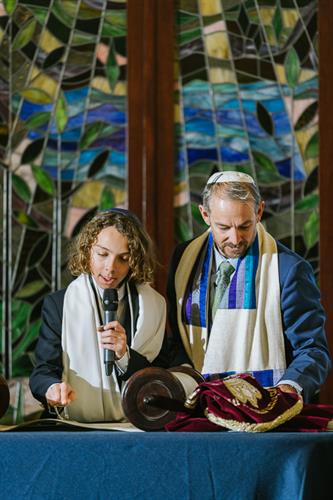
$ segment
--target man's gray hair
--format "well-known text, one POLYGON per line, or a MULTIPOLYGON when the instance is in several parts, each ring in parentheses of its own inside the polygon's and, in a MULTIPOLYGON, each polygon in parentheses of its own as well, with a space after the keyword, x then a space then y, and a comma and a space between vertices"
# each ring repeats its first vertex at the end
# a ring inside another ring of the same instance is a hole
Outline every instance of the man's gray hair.
POLYGON ((222 197, 222 195, 226 196, 228 199, 241 201, 246 203, 249 199, 254 202, 256 211, 258 210, 261 201, 261 197, 258 188, 255 183, 243 182, 231 181, 233 182, 220 182, 207 184, 204 189, 202 195, 202 203, 205 210, 209 213, 210 209, 209 205, 211 198, 215 195, 222 197))

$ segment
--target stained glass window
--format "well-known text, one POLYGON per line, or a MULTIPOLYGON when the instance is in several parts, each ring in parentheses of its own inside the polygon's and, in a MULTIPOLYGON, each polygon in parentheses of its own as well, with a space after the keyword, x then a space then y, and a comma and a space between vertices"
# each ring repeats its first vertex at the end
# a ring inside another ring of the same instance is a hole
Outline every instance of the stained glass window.
POLYGON ((178 242, 189 238, 203 231, 204 225, 197 207, 206 180, 211 173, 221 170, 237 170, 249 173, 256 178, 266 204, 264 223, 269 232, 282 242, 309 260, 318 273, 318 81, 317 28, 317 1, 308 0, 181 0, 178 5, 177 18, 176 134, 177 139, 176 190, 176 226, 178 242))
POLYGON ((30 0, 22 1, 4 0, 0 5, 0 154, 2 193, 1 233, 3 245, 2 260, 2 342, 1 351, 5 354, 1 368, 7 377, 22 377, 30 374, 33 360, 32 352, 40 324, 41 302, 46 293, 66 285, 71 278, 66 271, 66 245, 85 220, 98 209, 127 204, 126 99, 127 56, 126 51, 126 0, 84 0, 30 0))

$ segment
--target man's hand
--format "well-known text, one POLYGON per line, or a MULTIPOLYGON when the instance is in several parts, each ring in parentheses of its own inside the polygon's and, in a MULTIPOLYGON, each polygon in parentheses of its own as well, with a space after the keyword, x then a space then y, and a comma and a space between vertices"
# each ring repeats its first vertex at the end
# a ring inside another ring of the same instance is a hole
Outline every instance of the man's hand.
POLYGON ((47 401, 50 406, 65 406, 67 405, 76 398, 75 392, 68 383, 64 382, 60 383, 56 383, 51 385, 48 389, 45 395, 47 401))
POLYGON ((297 390, 292 386, 288 384, 279 384, 278 387, 279 389, 280 387, 281 391, 289 393, 294 393, 298 394, 297 390))

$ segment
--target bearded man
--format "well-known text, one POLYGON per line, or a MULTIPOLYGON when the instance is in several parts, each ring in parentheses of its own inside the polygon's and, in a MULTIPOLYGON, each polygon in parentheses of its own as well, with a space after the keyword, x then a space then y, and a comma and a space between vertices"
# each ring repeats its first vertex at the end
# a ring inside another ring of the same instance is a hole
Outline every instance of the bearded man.
POLYGON ((320 387, 324 382, 331 367, 331 363, 324 328, 325 316, 311 264, 273 238, 265 229, 261 221, 265 205, 254 180, 251 176, 239 172, 227 171, 216 173, 210 177, 204 190, 202 203, 199 207, 202 216, 209 229, 197 238, 181 244, 176 248, 171 261, 168 282, 169 322, 171 334, 168 339, 168 349, 171 354, 171 366, 187 362, 207 377, 223 377, 236 373, 251 373, 264 387, 278 385, 282 391, 301 393, 305 402, 315 401, 320 387))

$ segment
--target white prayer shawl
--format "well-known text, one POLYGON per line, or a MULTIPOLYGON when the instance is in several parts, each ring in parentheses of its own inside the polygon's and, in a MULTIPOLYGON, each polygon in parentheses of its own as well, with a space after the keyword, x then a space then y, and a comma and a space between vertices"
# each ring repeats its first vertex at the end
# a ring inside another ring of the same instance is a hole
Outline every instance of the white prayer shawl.
POLYGON ((275 383, 279 380, 285 369, 286 365, 282 321, 281 316, 277 245, 273 237, 266 232, 260 222, 257 226, 259 241, 259 262, 255 280, 256 302, 256 309, 218 309, 208 339, 207 328, 193 325, 185 324, 182 320, 182 307, 186 289, 193 266, 207 239, 210 230, 194 240, 187 246, 179 262, 175 277, 176 296, 178 297, 177 312, 178 323, 183 343, 189 357, 193 360, 195 368, 205 374, 211 374, 227 372, 246 372, 272 370, 275 374, 275 383))
MULTIPOLYGON (((110 377, 106 376, 103 358, 103 350, 99 344, 99 335, 96 330, 99 325, 99 317, 94 292, 89 281, 89 275, 83 273, 69 285, 65 293, 62 328, 63 370, 63 381, 68 382, 75 391, 77 398, 68 407, 68 415, 70 419, 83 422, 101 422, 105 421, 118 422, 126 420, 122 409, 121 394, 114 370, 110 377)), ((162 343, 165 329, 166 313, 166 306, 164 298, 147 284, 137 285, 139 305, 139 313, 136 330, 132 340, 131 347, 152 362, 159 353, 162 343)))

